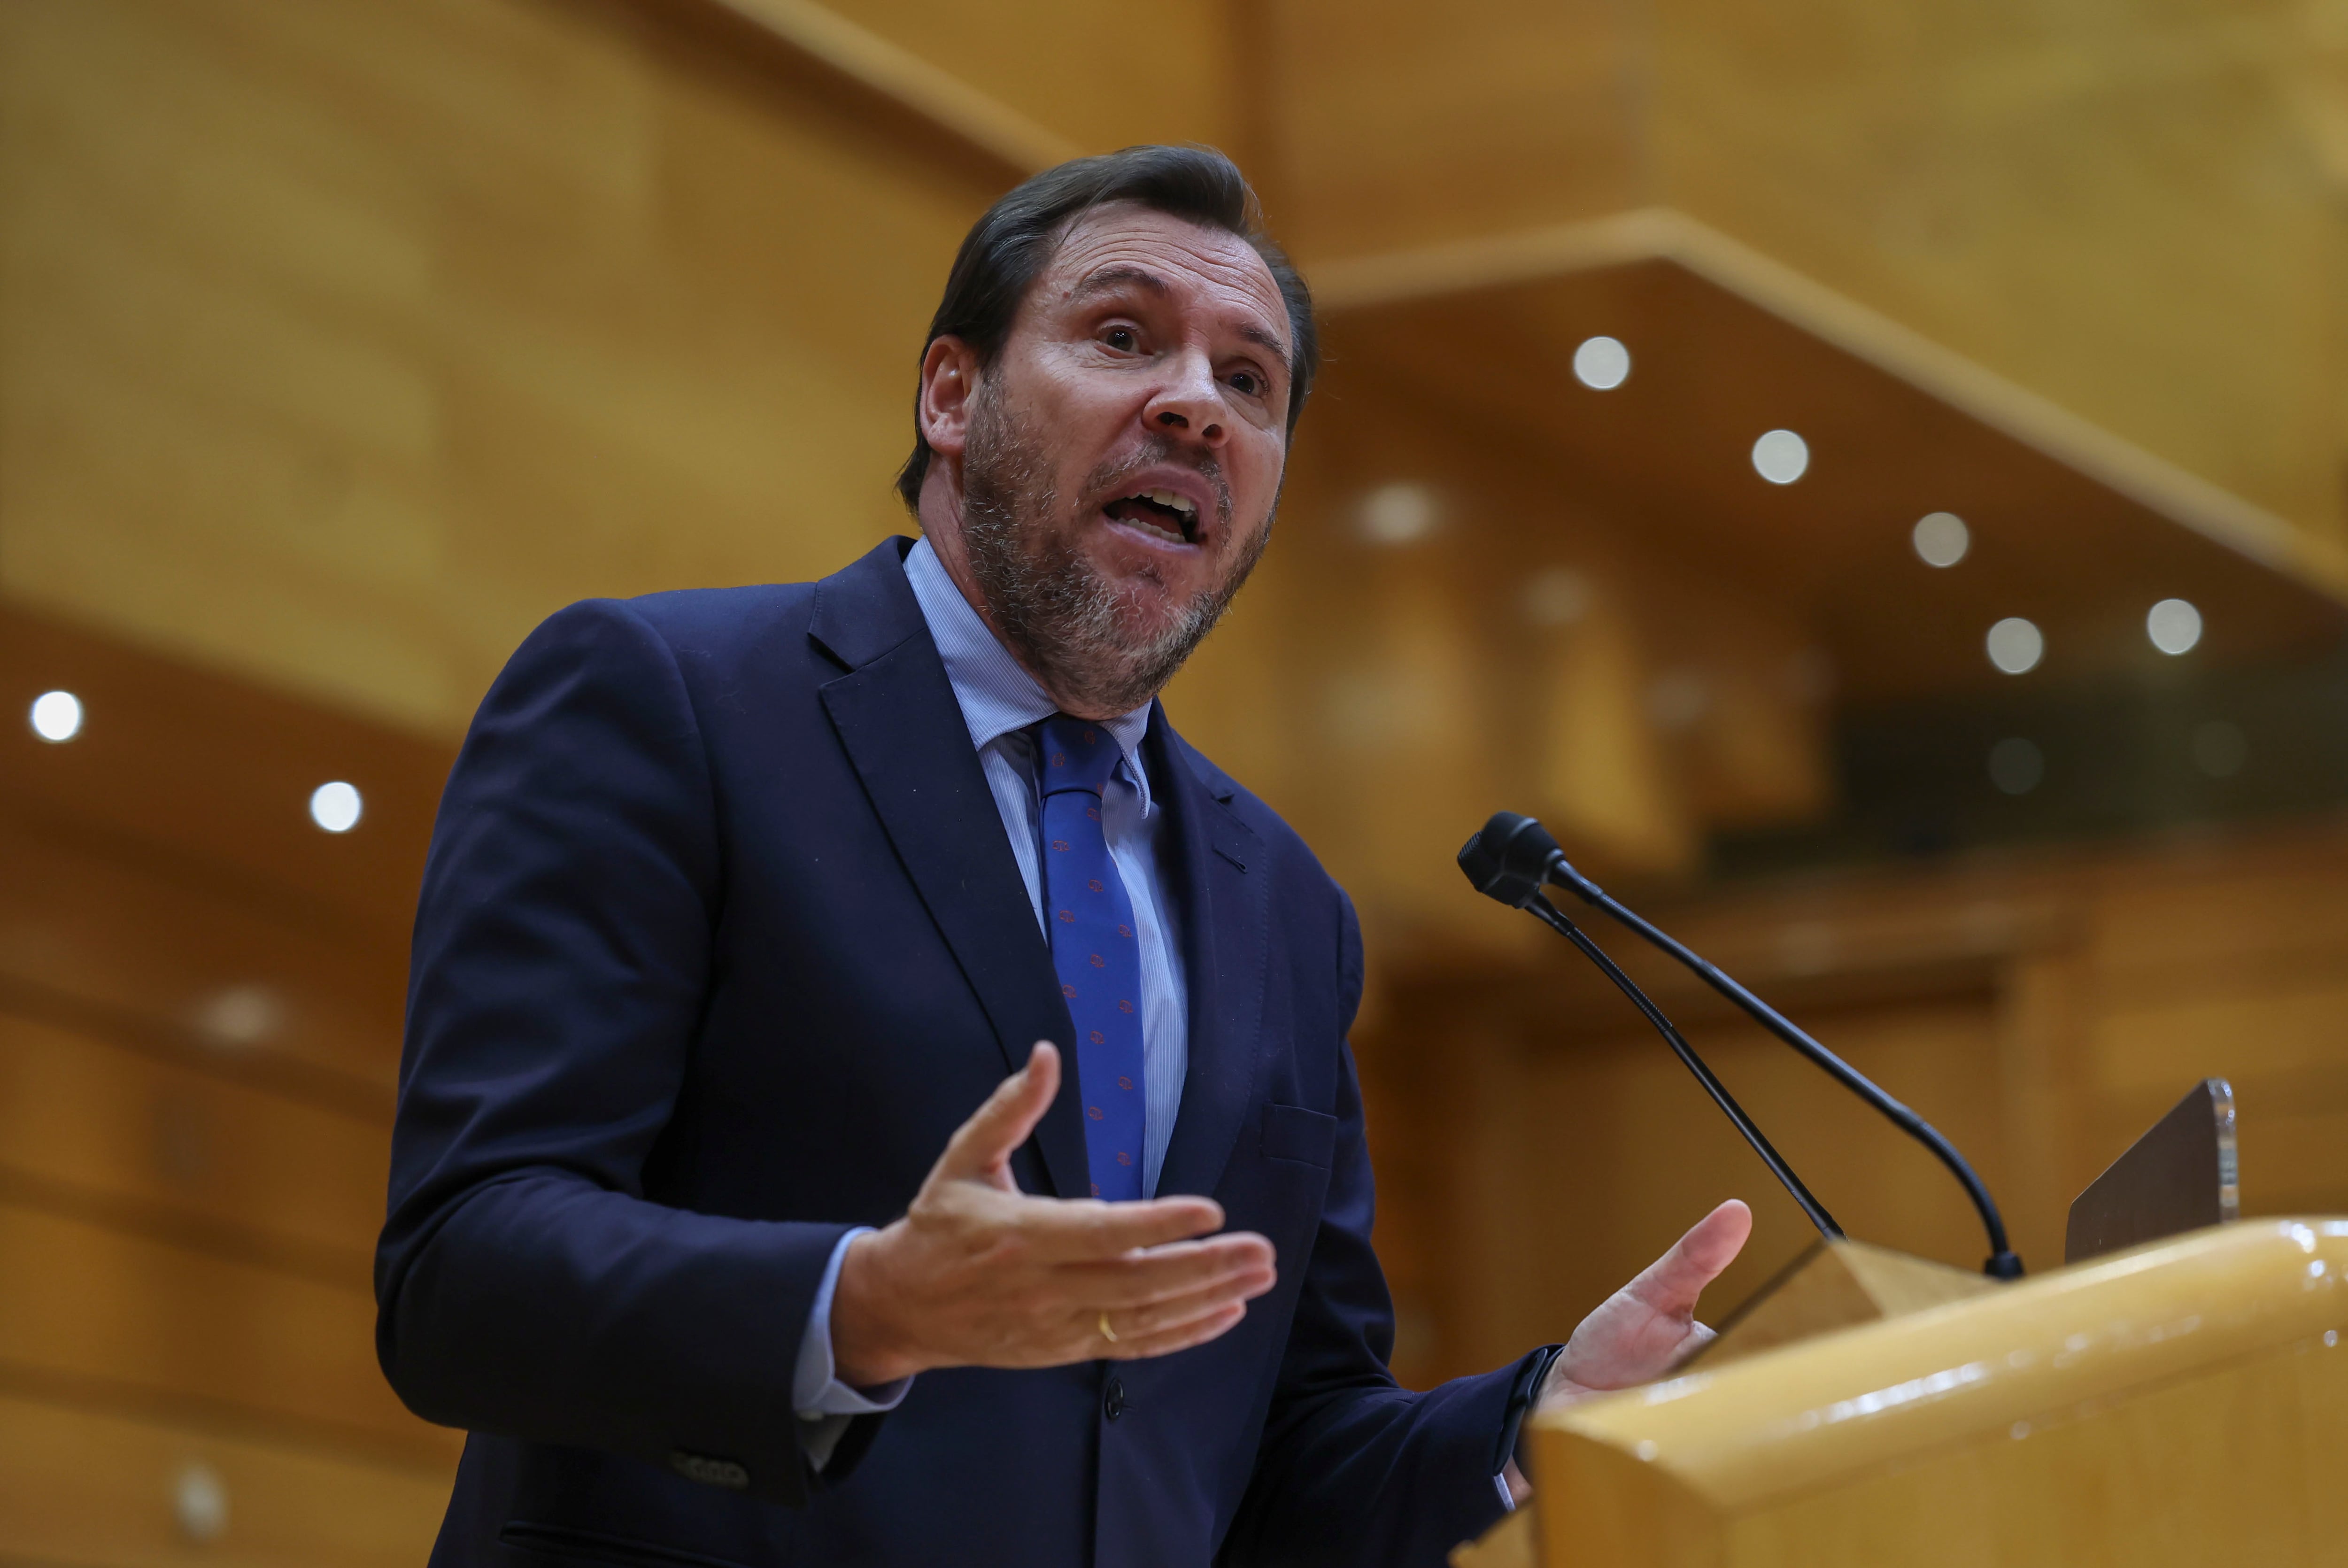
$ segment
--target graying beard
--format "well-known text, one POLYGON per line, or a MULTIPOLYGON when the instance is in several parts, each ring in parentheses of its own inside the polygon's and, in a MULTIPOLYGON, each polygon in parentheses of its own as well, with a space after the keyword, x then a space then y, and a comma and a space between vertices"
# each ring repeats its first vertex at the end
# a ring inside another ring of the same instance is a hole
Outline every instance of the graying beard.
POLYGON ((1124 713, 1140 707, 1162 689, 1219 620, 1261 556, 1270 532, 1268 522, 1223 583, 1176 610, 1172 624, 1154 635, 1136 641, 1117 594, 1068 543, 1041 525, 1056 511, 1057 500, 1039 444, 983 391, 973 409, 963 462, 964 503, 963 532, 967 557, 995 626, 1043 683, 1061 698, 1100 713, 1124 713))

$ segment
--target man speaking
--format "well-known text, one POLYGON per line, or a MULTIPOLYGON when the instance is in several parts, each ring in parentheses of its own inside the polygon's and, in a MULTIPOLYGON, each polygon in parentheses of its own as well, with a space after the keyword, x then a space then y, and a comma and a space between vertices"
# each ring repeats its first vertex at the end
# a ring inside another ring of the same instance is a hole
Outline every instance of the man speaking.
POLYGON ((417 1414, 470 1430, 435 1563, 700 1568, 848 1563, 1128 1568, 1227 1563, 1435 1564, 1523 1493, 1511 1443, 1526 1408, 1652 1378, 1706 1336, 1692 1309, 1750 1228, 1743 1204, 1725 1203, 1558 1348, 1421 1393, 1390 1376, 1391 1305, 1370 1242, 1373 1185, 1347 1031, 1362 989, 1362 948, 1351 904, 1285 823, 1178 736, 1156 698, 1263 552, 1316 351, 1310 295, 1258 222, 1240 171, 1212 150, 1150 146, 1066 164, 1026 181, 983 217, 959 252, 919 366, 915 450, 899 482, 922 527, 820 582, 575 604, 535 631, 486 696, 444 795, 418 910, 387 1222, 376 1259, 381 1363, 417 1414))

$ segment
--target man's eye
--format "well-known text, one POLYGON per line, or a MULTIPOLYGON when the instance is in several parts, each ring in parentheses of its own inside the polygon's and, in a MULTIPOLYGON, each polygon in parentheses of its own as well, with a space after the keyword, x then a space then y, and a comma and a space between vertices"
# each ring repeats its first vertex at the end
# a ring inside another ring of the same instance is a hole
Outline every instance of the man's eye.
POLYGON ((1231 378, 1231 385, 1243 395, 1255 396, 1262 391, 1262 383, 1253 373, 1239 372, 1231 378))
POLYGON ((1133 329, 1119 326, 1108 329, 1105 334, 1103 341, 1109 346, 1120 352, 1129 352, 1138 346, 1138 340, 1133 329))

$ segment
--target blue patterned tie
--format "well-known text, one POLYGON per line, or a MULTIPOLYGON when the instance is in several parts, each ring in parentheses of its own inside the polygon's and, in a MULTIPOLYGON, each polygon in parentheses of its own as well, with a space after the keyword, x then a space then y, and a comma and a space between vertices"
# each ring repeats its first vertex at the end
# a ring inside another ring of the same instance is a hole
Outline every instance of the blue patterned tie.
POLYGON ((1053 960, 1076 1031, 1076 1061, 1081 1088, 1092 1196, 1113 1201, 1140 1199, 1146 1118, 1138 938, 1129 897, 1107 849, 1102 820, 1102 790, 1121 757, 1117 743, 1100 727, 1061 714, 1040 724, 1039 786, 1042 798, 1044 885, 1053 960))

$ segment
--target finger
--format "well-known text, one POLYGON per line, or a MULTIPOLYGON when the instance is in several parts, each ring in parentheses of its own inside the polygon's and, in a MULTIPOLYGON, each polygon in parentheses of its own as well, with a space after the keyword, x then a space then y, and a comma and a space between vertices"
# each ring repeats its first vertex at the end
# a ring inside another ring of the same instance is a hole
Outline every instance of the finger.
MULTIPOLYGON (((1233 1277, 1149 1305, 1109 1311, 1106 1314, 1120 1338, 1155 1336, 1178 1330, 1182 1326, 1262 1296, 1272 1289, 1276 1280, 1271 1274, 1259 1272, 1233 1277)), ((1085 1313, 1079 1321, 1097 1326, 1102 1312, 1085 1313)))
POLYGON ((956 1130, 932 1174, 952 1179, 977 1179, 996 1171, 1028 1139, 1056 1092, 1061 1073, 1057 1049, 1048 1042, 1037 1041, 1025 1066, 1003 1080, 982 1106, 956 1130))
POLYGON ((1717 1337, 1717 1331, 1700 1322, 1691 1324, 1688 1335, 1671 1357, 1670 1366, 1673 1367, 1683 1365, 1717 1337))
POLYGON ((1128 1308, 1166 1301, 1239 1279, 1261 1276, 1268 1283, 1276 1277, 1274 1253, 1267 1240, 1249 1233, 1231 1233, 1191 1242, 1178 1242, 1105 1262, 1065 1265, 1060 1272, 1071 1297, 1097 1307, 1128 1308))
POLYGON ((1732 1199, 1722 1203, 1694 1226, 1658 1260, 1629 1284, 1628 1293, 1658 1313, 1691 1315, 1703 1289, 1735 1260, 1753 1228, 1751 1211, 1742 1201, 1732 1199))
POLYGON ((1107 1358, 1122 1360, 1144 1359, 1169 1354, 1207 1343, 1228 1332, 1244 1319, 1246 1309, 1243 1304, 1234 1304, 1199 1319, 1148 1335, 1128 1336, 1121 1333, 1119 1342, 1107 1348, 1107 1358))
POLYGON ((1110 1203, 1094 1200, 1029 1199, 1020 1205, 1014 1222, 1025 1233, 1039 1261, 1059 1264, 1112 1260, 1138 1249, 1152 1248, 1218 1231, 1225 1220, 1220 1206, 1207 1198, 1183 1197, 1110 1203))

